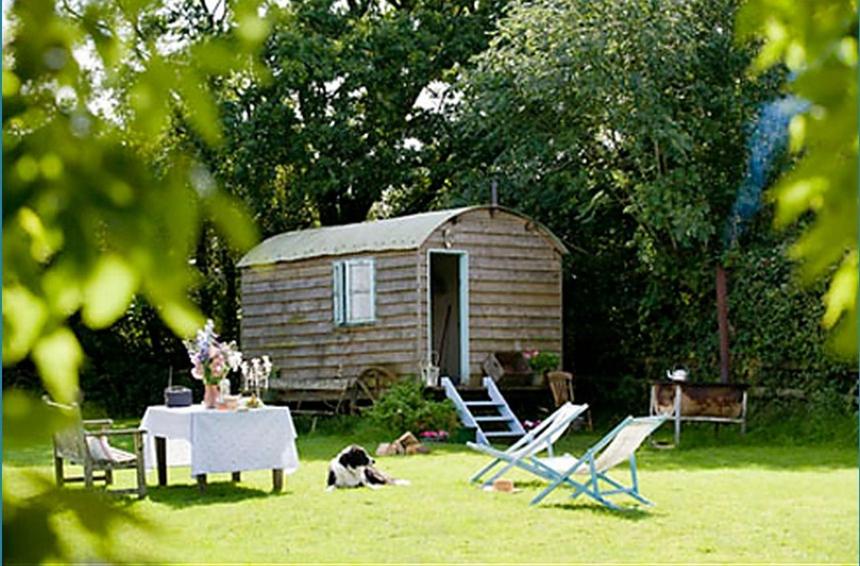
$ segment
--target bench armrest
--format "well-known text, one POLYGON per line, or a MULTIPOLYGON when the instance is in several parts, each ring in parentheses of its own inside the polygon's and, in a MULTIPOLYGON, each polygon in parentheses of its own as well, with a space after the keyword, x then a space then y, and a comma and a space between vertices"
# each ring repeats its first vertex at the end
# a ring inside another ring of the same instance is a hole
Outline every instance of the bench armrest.
POLYGON ((147 433, 142 429, 131 428, 129 429, 116 429, 96 431, 85 431, 83 435, 92 437, 105 436, 117 436, 128 435, 141 436, 147 433))
POLYGON ((81 421, 84 427, 93 426, 102 426, 100 427, 109 426, 113 426, 113 419, 86 419, 81 421))

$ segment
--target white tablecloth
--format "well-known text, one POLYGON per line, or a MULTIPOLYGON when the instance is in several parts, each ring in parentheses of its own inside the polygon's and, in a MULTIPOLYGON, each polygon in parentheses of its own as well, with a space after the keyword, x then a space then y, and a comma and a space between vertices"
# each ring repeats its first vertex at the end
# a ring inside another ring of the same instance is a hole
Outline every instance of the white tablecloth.
POLYGON ((148 407, 139 427, 147 431, 144 437, 144 457, 146 466, 150 469, 156 465, 155 437, 167 438, 167 466, 190 466, 192 476, 208 473, 222 473, 269 469, 283 469, 286 474, 296 471, 299 464, 295 441, 296 435, 289 409, 285 407, 265 407, 244 411, 223 411, 205 408, 201 405, 177 408, 168 408, 162 405, 148 407))

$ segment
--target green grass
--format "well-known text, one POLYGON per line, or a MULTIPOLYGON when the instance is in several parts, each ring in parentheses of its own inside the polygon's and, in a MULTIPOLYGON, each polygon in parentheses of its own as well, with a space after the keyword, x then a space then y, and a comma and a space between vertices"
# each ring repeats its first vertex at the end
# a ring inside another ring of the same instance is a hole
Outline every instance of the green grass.
MULTIPOLYGON (((648 563, 663 562, 856 563, 858 555, 858 494, 857 451, 851 446, 767 445, 760 436, 749 441, 728 430, 715 439, 710 429, 685 431, 683 448, 670 450, 641 449, 639 456, 641 489, 657 506, 625 513, 610 512, 583 499, 572 502, 559 491, 538 508, 527 505, 540 486, 522 473, 511 476, 522 490, 514 494, 487 493, 467 484, 465 479, 486 460, 456 445, 437 445, 431 455, 380 459, 380 467, 398 477, 410 479, 412 486, 369 490, 323 491, 328 459, 346 444, 357 440, 372 449, 379 438, 370 433, 303 435, 299 441, 301 468, 287 479, 284 493, 272 496, 270 472, 244 473, 241 485, 230 485, 228 475, 212 475, 207 493, 199 494, 186 469, 170 469, 170 487, 155 488, 154 474, 150 474, 150 497, 143 501, 120 499, 120 505, 140 520, 142 525, 118 527, 111 536, 114 555, 129 560, 201 562, 602 562, 648 563)), ((51 477, 49 446, 4 453, 3 487, 21 496, 28 490, 28 475, 51 477)), ((80 558, 92 557, 99 543, 80 533, 69 514, 55 518, 69 549, 80 558)), ((576 453, 596 438, 576 432, 565 439, 563 448, 576 453)), ((121 473, 120 483, 131 484, 131 473, 121 473)))

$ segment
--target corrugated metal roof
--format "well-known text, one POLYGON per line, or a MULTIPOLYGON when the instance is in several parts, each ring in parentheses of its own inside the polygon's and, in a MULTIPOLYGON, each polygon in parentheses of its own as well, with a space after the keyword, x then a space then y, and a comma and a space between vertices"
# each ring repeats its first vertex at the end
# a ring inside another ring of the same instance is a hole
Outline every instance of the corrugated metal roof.
MULTIPOLYGON (((238 263, 239 267, 270 264, 331 255, 342 255, 393 250, 407 250, 419 248, 435 229, 451 219, 467 211, 490 207, 482 206, 472 206, 417 214, 377 221, 372 221, 336 226, 298 230, 277 235, 267 239, 248 252, 238 263)), ((567 253, 565 246, 546 227, 540 226, 562 253, 567 253)), ((518 216, 524 216, 513 211, 502 209, 518 216)))

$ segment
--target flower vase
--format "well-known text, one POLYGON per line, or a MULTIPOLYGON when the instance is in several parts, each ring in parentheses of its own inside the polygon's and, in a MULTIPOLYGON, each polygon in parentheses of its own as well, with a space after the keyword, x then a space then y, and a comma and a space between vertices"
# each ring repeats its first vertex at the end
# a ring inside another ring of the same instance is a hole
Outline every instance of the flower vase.
POLYGON ((206 409, 215 409, 219 396, 220 392, 218 384, 204 384, 204 396, 203 403, 206 409))

